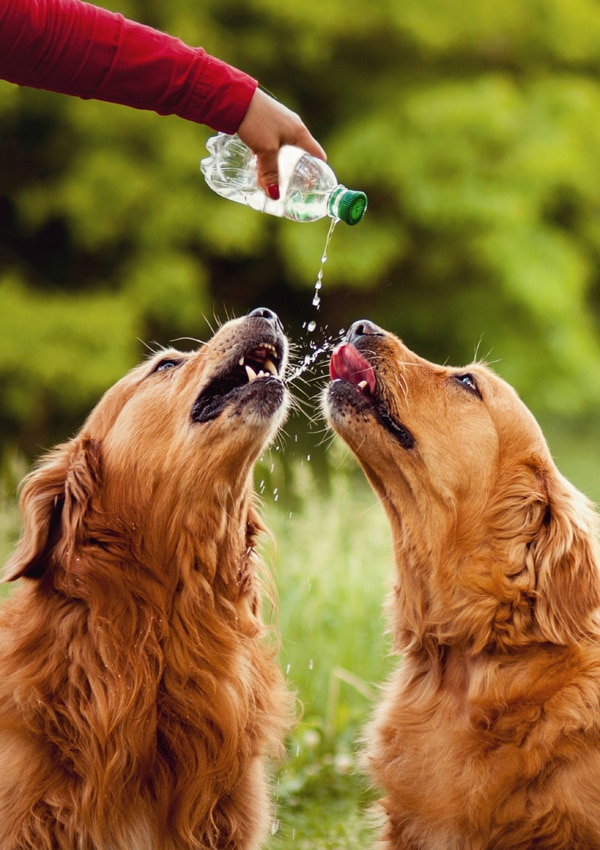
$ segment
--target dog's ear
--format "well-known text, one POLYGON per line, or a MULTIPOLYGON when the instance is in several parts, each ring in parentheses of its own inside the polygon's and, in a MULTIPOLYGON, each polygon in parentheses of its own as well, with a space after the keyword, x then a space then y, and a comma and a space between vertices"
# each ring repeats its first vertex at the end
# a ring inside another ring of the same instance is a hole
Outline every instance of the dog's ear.
POLYGON ((13 554, 5 565, 2 574, 2 581, 13 581, 22 577, 40 578, 52 565, 57 551, 64 552, 73 551, 81 536, 82 522, 99 477, 100 457, 98 444, 86 438, 77 438, 59 446, 43 458, 35 469, 24 479, 21 490, 20 505, 24 526, 22 535, 13 554))
POLYGON ((546 511, 536 536, 529 544, 527 556, 535 575, 535 619, 544 639, 557 644, 565 644, 585 638, 591 632, 593 615, 600 605, 600 556, 597 537, 598 518, 593 508, 584 495, 578 491, 554 469, 541 473, 547 496, 546 511))

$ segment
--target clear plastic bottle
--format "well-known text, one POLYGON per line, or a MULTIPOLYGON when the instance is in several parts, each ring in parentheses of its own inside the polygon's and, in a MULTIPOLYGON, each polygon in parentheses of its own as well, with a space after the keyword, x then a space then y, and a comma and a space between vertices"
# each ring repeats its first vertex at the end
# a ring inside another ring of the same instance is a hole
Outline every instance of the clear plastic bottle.
POLYGON ((209 187, 224 198, 246 205, 258 211, 300 222, 312 222, 327 216, 354 225, 361 221, 367 206, 367 196, 362 192, 348 189, 340 184, 331 168, 323 161, 294 146, 284 146, 280 149, 278 162, 279 174, 280 200, 271 200, 258 185, 256 156, 237 136, 220 133, 209 139, 206 146, 210 156, 202 160, 200 165, 202 173, 209 187))

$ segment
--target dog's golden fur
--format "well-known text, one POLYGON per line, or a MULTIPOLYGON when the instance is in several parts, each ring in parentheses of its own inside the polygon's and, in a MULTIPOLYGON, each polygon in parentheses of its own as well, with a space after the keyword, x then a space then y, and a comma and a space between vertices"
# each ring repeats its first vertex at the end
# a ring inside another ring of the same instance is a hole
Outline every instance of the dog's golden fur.
POLYGON ((398 574, 387 606, 395 647, 402 659, 387 685, 364 738, 364 764, 374 784, 383 789, 381 847, 390 850, 594 850, 600 849, 600 631, 597 617, 600 595, 597 517, 588 500, 558 473, 539 426, 511 387, 480 363, 461 370, 433 364, 412 353, 397 338, 365 320, 354 324, 345 342, 333 354, 325 408, 333 426, 351 447, 390 516, 398 574))
POLYGON ((254 461, 283 420, 288 402, 281 376, 288 348, 275 314, 260 310, 224 325, 205 346, 194 352, 162 351, 118 382, 99 402, 78 435, 43 458, 22 487, 23 536, 3 575, 7 579, 25 578, 0 612, 0 847, 5 850, 246 850, 258 847, 270 825, 268 791, 262 764, 267 755, 279 756, 291 715, 291 702, 261 618, 256 538, 262 526, 254 507, 251 481, 254 461), (245 356, 259 377, 249 382, 241 362, 245 356))

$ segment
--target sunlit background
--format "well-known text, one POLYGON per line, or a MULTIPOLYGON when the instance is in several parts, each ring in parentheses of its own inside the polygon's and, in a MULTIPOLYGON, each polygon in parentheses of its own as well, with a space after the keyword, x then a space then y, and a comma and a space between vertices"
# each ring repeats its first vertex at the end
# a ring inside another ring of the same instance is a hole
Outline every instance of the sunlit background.
POLYGON ((296 346, 296 363, 309 356, 315 364, 292 384, 301 404, 281 442, 262 459, 256 479, 278 541, 276 555, 284 665, 304 705, 304 716, 277 784, 279 822, 272 847, 343 848, 369 842, 361 814, 369 799, 355 773, 355 745, 377 684, 390 664, 380 605, 393 574, 388 531, 381 511, 347 454, 327 437, 314 408, 332 345, 355 318, 368 317, 403 337, 409 346, 430 359, 460 365, 480 356, 515 386, 543 424, 560 469, 594 499, 600 500, 600 7, 595 0, 462 0, 376 0, 243 0, 112 0, 105 5, 194 43, 251 74, 302 117, 324 147, 341 183, 368 193, 370 209, 360 226, 338 225, 332 239, 318 309, 311 303, 329 223, 299 224, 264 216, 211 194, 198 171, 210 130, 182 120, 0 84, 0 437, 2 441, 1 542, 4 555, 18 530, 14 501, 15 483, 35 455, 73 433, 103 391, 153 347, 184 338, 205 339, 218 321, 263 305, 277 310, 296 346))

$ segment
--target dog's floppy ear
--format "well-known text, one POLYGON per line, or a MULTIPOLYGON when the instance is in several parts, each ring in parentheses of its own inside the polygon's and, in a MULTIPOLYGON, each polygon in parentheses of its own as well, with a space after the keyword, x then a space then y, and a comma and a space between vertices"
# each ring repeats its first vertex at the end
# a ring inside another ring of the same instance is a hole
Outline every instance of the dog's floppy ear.
POLYGON ((37 467, 24 479, 21 490, 20 506, 24 524, 22 535, 13 554, 5 565, 2 574, 2 581, 13 581, 22 577, 40 578, 52 564, 54 552, 59 545, 62 552, 72 550, 80 537, 81 525, 99 476, 99 447, 94 441, 84 438, 77 438, 57 447, 42 459, 37 467))
POLYGON ((535 619, 544 639, 560 645, 583 639, 590 634, 594 612, 600 605, 600 555, 597 538, 598 517, 585 496, 574 488, 555 468, 541 473, 547 494, 547 506, 545 516, 536 536, 530 543, 527 557, 536 575, 535 604, 535 619))

